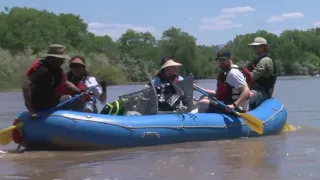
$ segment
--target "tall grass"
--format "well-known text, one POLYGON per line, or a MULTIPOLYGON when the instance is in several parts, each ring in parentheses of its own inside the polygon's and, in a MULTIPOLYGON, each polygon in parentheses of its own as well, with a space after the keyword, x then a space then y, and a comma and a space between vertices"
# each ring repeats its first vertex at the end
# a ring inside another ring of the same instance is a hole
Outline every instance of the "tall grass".
MULTIPOLYGON (((13 55, 7 50, 0 48, 0 90, 2 91, 21 88, 22 81, 27 71, 28 66, 37 58, 46 53, 44 52, 38 54, 40 55, 32 55, 30 50, 25 51, 25 52, 13 55)), ((68 56, 81 55, 85 56, 86 60, 87 68, 91 75, 95 77, 99 80, 105 80, 108 85, 119 84, 123 84, 128 82, 124 72, 121 68, 115 65, 112 65, 110 59, 103 54, 98 54, 90 53, 86 55, 80 52, 72 51, 73 52, 68 52, 68 56)), ((63 65, 64 72, 67 72, 69 60, 63 65)))

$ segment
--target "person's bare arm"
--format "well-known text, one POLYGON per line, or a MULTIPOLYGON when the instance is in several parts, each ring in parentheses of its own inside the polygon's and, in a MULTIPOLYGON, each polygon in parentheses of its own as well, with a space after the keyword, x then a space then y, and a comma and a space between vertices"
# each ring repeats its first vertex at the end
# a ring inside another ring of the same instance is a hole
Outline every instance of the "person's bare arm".
POLYGON ((197 87, 205 92, 211 96, 216 96, 216 91, 214 90, 206 89, 198 86, 194 84, 192 85, 196 87, 197 87))
POLYGON ((203 88, 202 90, 204 91, 211 96, 216 96, 216 91, 214 90, 207 89, 203 88))
POLYGON ((71 92, 75 93, 79 93, 82 91, 74 85, 74 84, 69 81, 66 80, 65 83, 65 87, 71 91, 71 92))
POLYGON ((244 85, 240 88, 238 89, 242 92, 241 93, 239 97, 239 98, 233 103, 237 106, 247 100, 250 94, 250 90, 247 84, 244 85))

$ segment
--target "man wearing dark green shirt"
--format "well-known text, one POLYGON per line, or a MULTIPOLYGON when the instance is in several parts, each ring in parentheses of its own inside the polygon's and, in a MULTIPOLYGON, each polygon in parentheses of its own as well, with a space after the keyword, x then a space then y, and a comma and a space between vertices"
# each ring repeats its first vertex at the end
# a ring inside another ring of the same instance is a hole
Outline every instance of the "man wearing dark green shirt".
POLYGON ((252 81, 250 87, 251 91, 250 96, 250 103, 253 108, 260 105, 264 100, 271 98, 274 90, 274 86, 276 82, 277 77, 276 72, 276 66, 274 60, 268 55, 269 47, 268 43, 264 38, 260 37, 255 37, 254 42, 249 44, 253 48, 255 55, 254 60, 246 67, 250 74, 252 81))

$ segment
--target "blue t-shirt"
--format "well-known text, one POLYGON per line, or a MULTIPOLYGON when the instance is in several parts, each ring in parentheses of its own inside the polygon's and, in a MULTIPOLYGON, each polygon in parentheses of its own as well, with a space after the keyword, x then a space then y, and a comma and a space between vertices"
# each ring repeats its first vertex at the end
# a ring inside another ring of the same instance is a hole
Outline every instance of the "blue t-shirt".
MULTIPOLYGON (((160 86, 161 82, 160 84, 161 81, 159 77, 154 77, 156 78, 152 79, 152 83, 155 87, 160 86)), ((178 81, 182 81, 184 78, 180 76, 178 76, 178 81)))

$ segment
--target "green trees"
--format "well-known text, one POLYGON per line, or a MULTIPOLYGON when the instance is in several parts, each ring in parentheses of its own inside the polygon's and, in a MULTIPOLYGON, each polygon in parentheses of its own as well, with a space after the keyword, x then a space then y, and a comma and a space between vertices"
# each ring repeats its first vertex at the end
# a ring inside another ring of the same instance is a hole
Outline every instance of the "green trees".
MULTIPOLYGON (((0 88, 5 89, 15 87, 19 87, 21 79, 25 73, 27 67, 33 60, 44 52, 49 44, 54 43, 66 44, 69 55, 81 54, 86 56, 89 70, 96 76, 101 79, 105 79, 110 84, 124 83, 130 81, 143 81, 147 80, 145 69, 152 75, 159 67, 160 59, 163 57, 173 58, 182 63, 181 74, 185 75, 191 71, 195 78, 214 78, 218 70, 214 59, 217 51, 219 50, 219 46, 211 46, 197 45, 195 37, 180 29, 172 27, 164 31, 160 40, 156 40, 154 36, 148 32, 137 32, 129 29, 115 42, 108 35, 102 36, 96 36, 87 29, 88 25, 82 20, 80 16, 71 14, 56 14, 43 10, 39 10, 27 8, 14 7, 10 9, 6 8, 0 13, 0 88)), ((256 36, 262 36, 267 40, 271 47, 271 56, 276 60, 280 75, 296 75, 313 74, 319 72, 320 58, 320 28, 314 28, 306 31, 292 30, 285 30, 279 36, 262 30, 250 34, 238 35, 232 40, 226 43, 224 48, 231 51, 235 63, 241 66, 243 66, 253 59, 253 51, 247 46, 256 36)))

